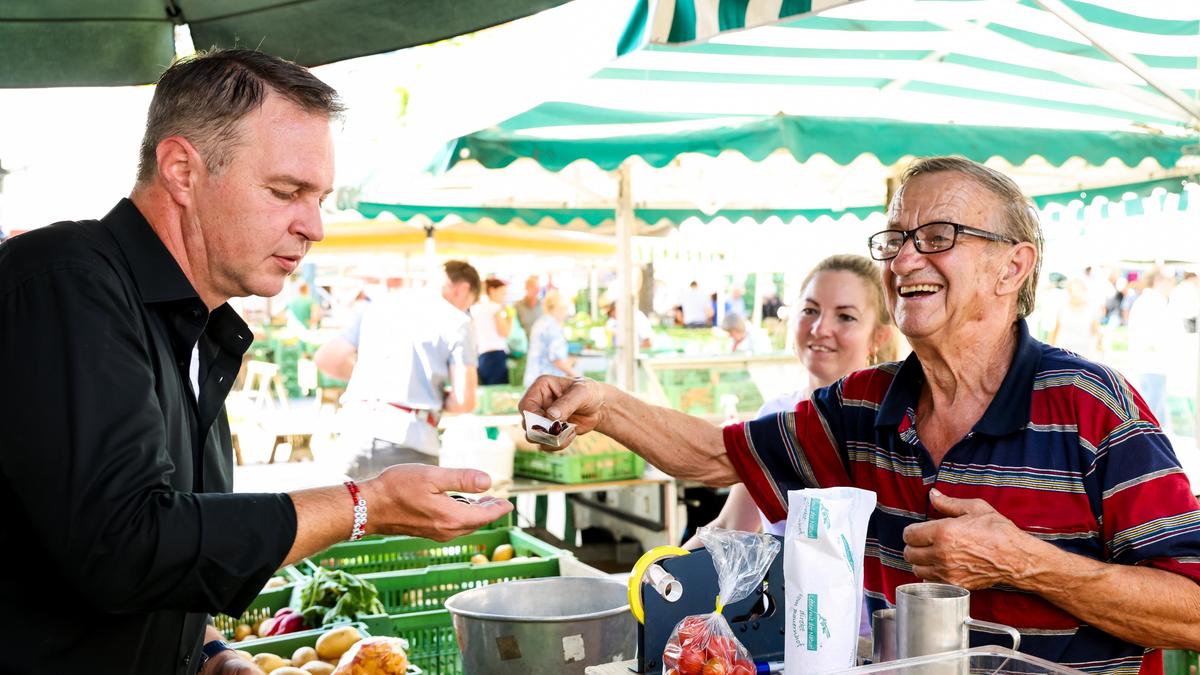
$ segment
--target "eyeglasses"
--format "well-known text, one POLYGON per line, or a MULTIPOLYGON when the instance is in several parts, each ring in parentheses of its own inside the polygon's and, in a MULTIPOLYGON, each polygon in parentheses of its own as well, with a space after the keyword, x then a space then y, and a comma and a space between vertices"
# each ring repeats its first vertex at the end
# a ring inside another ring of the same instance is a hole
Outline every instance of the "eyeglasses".
POLYGON ((890 260, 898 255, 906 240, 912 237, 916 251, 922 254, 939 253, 953 248, 959 235, 966 234, 1001 243, 1018 244, 1017 240, 994 233, 959 224, 936 221, 921 226, 909 231, 888 229, 869 236, 868 244, 871 258, 881 261, 890 260))

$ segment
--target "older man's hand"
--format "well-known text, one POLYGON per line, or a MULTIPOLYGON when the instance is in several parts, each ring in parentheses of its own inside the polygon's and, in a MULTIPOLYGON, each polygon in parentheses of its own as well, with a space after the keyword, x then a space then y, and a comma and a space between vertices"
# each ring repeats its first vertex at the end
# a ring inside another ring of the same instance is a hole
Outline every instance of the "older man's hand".
POLYGON ((533 412, 553 420, 569 422, 575 424, 575 434, 582 434, 593 430, 599 423, 605 402, 603 388, 599 383, 581 378, 577 379, 544 375, 535 380, 518 404, 518 410, 533 412))
POLYGON ((1031 536, 1023 532, 984 500, 951 498, 934 489, 930 493, 931 504, 947 518, 911 525, 905 528, 903 536, 905 543, 904 558, 913 565, 913 574, 925 580, 952 584, 971 590, 986 588, 999 584, 1011 584, 1025 574, 1031 561, 1029 546, 1031 536))

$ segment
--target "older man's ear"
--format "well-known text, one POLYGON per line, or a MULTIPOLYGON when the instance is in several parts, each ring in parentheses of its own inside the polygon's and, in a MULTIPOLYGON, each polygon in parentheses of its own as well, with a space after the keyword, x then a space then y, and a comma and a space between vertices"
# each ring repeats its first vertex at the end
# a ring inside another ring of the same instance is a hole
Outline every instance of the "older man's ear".
POLYGON ((1033 244, 1023 242, 1014 246, 1008 253, 1008 259, 1003 266, 1001 275, 997 282, 996 292, 998 296, 1017 295, 1028 276, 1032 273, 1037 261, 1037 252, 1033 244))

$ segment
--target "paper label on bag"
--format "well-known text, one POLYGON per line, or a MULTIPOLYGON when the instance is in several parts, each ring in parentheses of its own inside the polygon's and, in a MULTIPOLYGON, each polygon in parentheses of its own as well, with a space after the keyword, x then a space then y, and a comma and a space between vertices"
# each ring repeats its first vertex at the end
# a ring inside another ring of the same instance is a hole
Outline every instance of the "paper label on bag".
POLYGON ((809 510, 807 536, 810 539, 817 539, 819 535, 819 518, 821 510, 821 505, 820 500, 813 499, 809 504, 809 510))
POLYGON ((785 533, 785 579, 789 634, 785 642, 785 674, 790 675, 806 675, 850 668, 855 665, 862 603, 862 558, 864 553, 867 525, 875 506, 875 493, 854 488, 833 489, 789 491, 788 523, 785 533))

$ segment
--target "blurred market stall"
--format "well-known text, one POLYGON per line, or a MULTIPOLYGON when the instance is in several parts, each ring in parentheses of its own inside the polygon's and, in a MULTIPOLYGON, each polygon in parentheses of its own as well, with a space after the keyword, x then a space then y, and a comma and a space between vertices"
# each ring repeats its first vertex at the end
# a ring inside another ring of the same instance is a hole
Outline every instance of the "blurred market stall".
MULTIPOLYGON (((699 210, 710 217, 718 213, 802 213, 809 218, 881 211, 908 157, 956 153, 989 163, 1015 176, 1029 194, 1059 196, 1059 202, 1086 199, 1086 190, 1145 196, 1158 186, 1177 193, 1200 167, 1196 90, 1200 88, 1200 7, 1188 2, 1158 3, 1135 14, 1110 8, 1111 3, 882 1, 866 0, 803 16, 752 17, 730 22, 694 3, 662 3, 678 10, 673 23, 652 13, 635 14, 619 44, 621 58, 545 103, 500 124, 459 139, 441 157, 442 181, 479 185, 480 167, 523 176, 479 201, 435 202, 386 180, 363 188, 359 208, 378 212, 391 204, 612 209, 625 280, 629 278, 628 238, 636 231, 637 208, 699 210), (652 38, 677 41, 761 22, 770 17, 779 23, 719 34, 703 44, 651 45, 652 38), (557 180, 575 191, 567 200, 534 191, 557 180), (535 168, 552 173, 544 182, 530 180, 535 168), (469 181, 454 177, 469 170, 469 181)), ((619 300, 618 322, 630 328, 632 309, 627 292, 619 300)), ((624 358, 621 382, 632 381, 633 358, 624 358)), ((796 13, 797 6, 783 2, 777 11, 796 13)))

